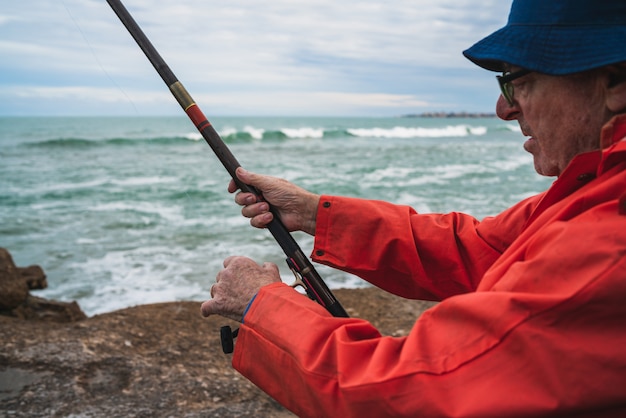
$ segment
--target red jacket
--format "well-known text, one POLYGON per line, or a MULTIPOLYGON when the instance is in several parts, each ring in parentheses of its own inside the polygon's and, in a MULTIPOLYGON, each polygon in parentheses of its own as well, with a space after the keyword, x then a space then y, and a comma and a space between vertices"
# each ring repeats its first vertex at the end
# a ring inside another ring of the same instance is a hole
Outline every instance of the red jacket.
POLYGON ((626 416, 626 139, 626 115, 605 126, 602 138, 604 150, 577 156, 548 191, 519 203, 498 216, 479 221, 465 214, 420 215, 410 208, 377 201, 323 196, 318 210, 314 260, 355 274, 382 288, 404 297, 443 300, 420 316, 407 338, 384 337, 369 323, 361 319, 332 318, 324 309, 284 284, 267 285, 258 294, 241 327, 233 359, 234 368, 299 416, 346 417, 420 416, 431 417, 626 416))

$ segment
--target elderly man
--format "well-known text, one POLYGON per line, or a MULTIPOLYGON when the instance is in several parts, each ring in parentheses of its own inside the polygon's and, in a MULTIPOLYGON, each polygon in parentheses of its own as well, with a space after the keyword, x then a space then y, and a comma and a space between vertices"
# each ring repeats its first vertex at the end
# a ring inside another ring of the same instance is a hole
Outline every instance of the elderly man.
MULTIPOLYGON (((547 191, 519 203, 502 213, 479 222, 465 214, 418 214, 409 207, 367 200, 312 194, 284 181, 239 170, 239 179, 260 189, 290 230, 301 230, 315 235, 314 260, 355 274, 377 286, 401 296, 442 301, 419 317, 409 335, 402 338, 383 337, 365 320, 331 317, 324 309, 279 281, 277 267, 241 257, 228 258, 211 291, 213 298, 202 305, 203 315, 219 314, 243 321, 233 359, 233 367, 299 416, 462 416, 485 417, 542 416, 626 416, 626 121, 626 2, 619 0, 514 0, 507 25, 463 52, 480 67, 504 73, 498 79, 502 93, 497 103, 497 114, 505 120, 517 120, 527 140, 523 147, 534 156, 535 169, 542 175, 559 177, 547 191)), ((254 226, 264 227, 272 217, 266 204, 241 191, 235 199, 254 226)))

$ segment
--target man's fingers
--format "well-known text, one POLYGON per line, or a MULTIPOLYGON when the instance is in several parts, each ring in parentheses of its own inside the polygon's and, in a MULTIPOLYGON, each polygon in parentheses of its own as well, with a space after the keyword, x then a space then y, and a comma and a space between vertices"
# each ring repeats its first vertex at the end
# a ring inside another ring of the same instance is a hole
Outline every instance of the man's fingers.
POLYGON ((242 208, 241 212, 244 217, 251 218, 269 212, 269 205, 265 202, 260 202, 255 204, 249 205, 242 208))
POLYGON ((246 206, 251 205, 257 202, 258 200, 257 196, 251 193, 245 192, 240 192, 236 194, 235 199, 235 203, 236 203, 241 206, 246 206))
POLYGON ((274 263, 268 262, 264 262, 262 266, 264 270, 265 269, 268 270, 271 272, 273 271, 274 272, 278 275, 280 274, 278 266, 274 263))
POLYGON ((275 178, 269 176, 261 175, 251 172, 246 170, 241 167, 237 167, 236 174, 239 180, 246 184, 254 187, 258 189, 262 192, 271 186, 274 182, 275 178))
POLYGON ((236 174, 238 178, 238 179, 247 184, 250 184, 252 174, 246 170, 242 167, 238 167, 236 170, 236 174))
POLYGON ((272 221, 273 217, 273 214, 269 212, 259 215, 254 217, 250 219, 250 223, 253 227, 260 228, 266 228, 268 224, 272 221))
MULTIPOLYGON (((245 184, 252 185, 254 181, 258 179, 259 176, 246 170, 242 167, 238 167, 235 172, 237 179, 245 184)), ((234 179, 229 182, 228 191, 232 193, 239 189, 234 179)))
POLYGON ((229 193, 233 193, 239 189, 237 185, 234 180, 231 179, 228 186, 228 191, 229 193))
MULTIPOLYGON (((226 258, 225 258, 223 262, 223 266, 226 268, 234 259, 238 258, 238 256, 230 256, 226 258)), ((215 281, 219 281, 219 274, 221 273, 218 273, 218 279, 215 281)))
POLYGON ((213 300, 209 300, 204 302, 201 306, 201 313, 203 317, 207 317, 211 315, 216 313, 214 309, 214 302, 213 300))

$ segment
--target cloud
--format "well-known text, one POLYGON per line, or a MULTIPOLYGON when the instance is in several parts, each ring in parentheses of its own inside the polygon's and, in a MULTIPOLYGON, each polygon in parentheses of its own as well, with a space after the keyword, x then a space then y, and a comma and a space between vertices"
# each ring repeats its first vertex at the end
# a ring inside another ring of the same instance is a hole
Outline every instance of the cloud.
MULTIPOLYGON (((193 97, 204 112, 225 114, 264 115, 287 114, 320 114, 319 109, 323 108, 328 112, 343 114, 361 114, 364 109, 391 109, 395 114, 403 113, 406 109, 423 108, 430 104, 410 95, 399 95, 380 93, 360 93, 288 91, 283 91, 270 95, 252 91, 233 95, 228 93, 202 94, 193 97)), ((146 110, 166 109, 174 111, 178 106, 171 94, 165 89, 155 91, 130 89, 126 90, 87 86, 47 87, 14 86, 0 92, 0 103, 7 103, 9 99, 21 108, 27 109, 33 103, 56 104, 56 115, 67 115, 63 108, 72 104, 91 110, 96 114, 99 107, 111 105, 116 106, 121 114, 145 114, 146 110)), ((6 109, 0 104, 0 112, 6 109)))
POLYGON ((299 92, 280 92, 270 95, 259 94, 254 92, 233 96, 227 94, 211 95, 200 95, 195 99, 201 107, 206 105, 208 109, 215 109, 242 108, 245 114, 254 114, 258 115, 269 114, 262 109, 272 108, 272 112, 278 109, 280 114, 288 114, 292 113, 320 115, 319 109, 324 109, 324 114, 346 114, 351 115, 362 114, 365 109, 389 110, 394 114, 405 113, 406 109, 427 107, 428 103, 410 95, 398 95, 382 93, 349 93, 329 91, 309 92, 301 91, 299 92))
MULTIPOLYGON (((261 2, 250 0, 232 0, 215 4, 200 0, 123 0, 125 4, 177 75, 193 93, 208 97, 220 97, 239 102, 240 111, 245 112, 251 104, 274 98, 268 106, 278 112, 297 109, 313 112, 313 103, 318 104, 317 113, 331 108, 366 112, 393 111, 401 108, 434 106, 445 102, 453 106, 490 108, 494 90, 485 77, 461 56, 461 51, 478 39, 501 26, 506 19, 508 4, 499 0, 443 0, 436 2, 420 0, 400 0, 390 3, 380 1, 288 0, 261 2), (476 83, 460 84, 449 77, 478 76, 476 83), (451 85, 462 86, 460 91, 445 91, 451 85), (310 101, 298 105, 298 97, 310 101)), ((91 99, 102 102, 101 111, 122 91, 137 92, 135 101, 142 104, 145 97, 161 97, 164 88, 147 61, 107 4, 100 0, 64 0, 60 3, 41 0, 23 0, 8 3, 0 19, 1 89, 18 86, 49 101, 51 92, 97 92, 91 99)), ((22 96, 16 95, 9 98, 18 102, 22 96)))
POLYGON ((22 99, 63 100, 89 101, 95 98, 100 102, 111 103, 123 102, 129 100, 129 94, 133 96, 133 101, 141 103, 148 103, 156 101, 163 101, 170 100, 171 96, 168 92, 157 93, 149 92, 132 92, 134 91, 125 92, 113 90, 109 88, 102 88, 86 86, 67 86, 63 87, 41 86, 34 87, 28 86, 22 87, 16 86, 0 95, 0 97, 7 95, 22 99))

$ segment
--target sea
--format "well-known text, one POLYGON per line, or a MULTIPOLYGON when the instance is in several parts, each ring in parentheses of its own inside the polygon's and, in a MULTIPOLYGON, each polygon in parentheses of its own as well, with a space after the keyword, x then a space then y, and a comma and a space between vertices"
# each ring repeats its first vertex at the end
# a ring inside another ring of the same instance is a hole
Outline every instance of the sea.
MULTIPOLYGON (((0 246, 9 250, 18 266, 41 265, 47 276, 48 288, 32 292, 36 296, 63 301, 76 301, 88 316, 142 304, 182 300, 203 301, 210 297, 208 292, 226 256, 243 254, 261 263, 268 260, 279 265, 284 282, 294 281, 281 250, 268 231, 251 227, 228 191, 229 175, 184 114, 180 117, 0 117, 0 246)), ((522 199, 545 190, 554 180, 537 175, 533 168, 532 157, 522 149, 524 139, 517 124, 493 118, 361 117, 215 117, 210 121, 242 166, 251 171, 282 177, 316 193, 384 200, 413 207, 420 213, 465 212, 479 219, 494 215, 522 199)), ((315 265, 330 289, 368 286, 359 278, 324 266, 315 265)), ((314 238, 301 232, 292 234, 307 255, 311 252, 314 238)))

